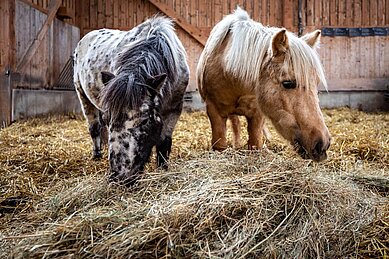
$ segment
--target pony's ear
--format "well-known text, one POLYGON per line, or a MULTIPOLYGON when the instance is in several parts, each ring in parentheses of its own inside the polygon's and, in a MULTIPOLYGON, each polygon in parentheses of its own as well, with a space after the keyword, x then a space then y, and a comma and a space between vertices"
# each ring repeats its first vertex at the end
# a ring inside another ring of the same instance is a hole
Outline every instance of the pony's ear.
POLYGON ((163 85, 167 76, 167 74, 163 73, 161 74, 148 79, 148 85, 149 85, 158 92, 163 85))
POLYGON ((316 30, 303 36, 302 37, 302 38, 307 44, 313 48, 315 48, 320 42, 321 32, 320 30, 316 30))
POLYGON ((115 75, 111 73, 106 71, 102 71, 101 74, 102 81, 104 85, 107 85, 111 79, 115 77, 115 75))
POLYGON ((280 56, 285 54, 289 47, 289 43, 288 38, 286 33, 286 29, 282 29, 274 35, 272 39, 272 56, 275 57, 280 56))

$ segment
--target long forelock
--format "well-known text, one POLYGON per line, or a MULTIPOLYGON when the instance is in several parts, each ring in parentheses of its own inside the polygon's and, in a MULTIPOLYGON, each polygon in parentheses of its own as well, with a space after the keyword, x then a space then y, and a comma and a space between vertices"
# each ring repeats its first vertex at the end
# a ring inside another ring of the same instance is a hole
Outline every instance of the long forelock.
MULTIPOLYGON (((257 85, 258 81, 267 62, 266 62, 272 54, 272 50, 271 43, 273 35, 279 31, 280 28, 266 27, 259 23, 247 18, 234 21, 230 29, 230 40, 225 58, 225 69, 235 77, 240 79, 249 85, 253 86, 257 85)), ((292 66, 295 73, 295 77, 298 84, 309 88, 316 87, 317 80, 312 80, 312 78, 319 79, 327 90, 327 85, 323 68, 318 56, 317 52, 302 40, 288 31, 287 35, 289 40, 289 54, 285 60, 285 66, 292 66)))
POLYGON ((301 39, 290 33, 288 33, 289 45, 289 59, 285 59, 285 65, 294 67, 293 68, 297 84, 303 86, 307 89, 316 89, 318 80, 322 83, 326 90, 327 88, 327 84, 325 76, 323 67, 320 61, 318 53, 301 39))
POLYGON ((120 75, 114 78, 112 82, 105 88, 103 88, 102 93, 103 108, 108 114, 111 121, 121 121, 125 120, 127 115, 128 111, 132 110, 136 110, 140 107, 147 92, 145 88, 135 82, 134 75, 130 74, 120 75))
POLYGON ((121 115, 128 110, 139 109, 148 93, 147 79, 162 74, 167 74, 167 79, 161 90, 162 95, 168 95, 178 80, 178 73, 181 60, 181 56, 186 56, 184 48, 175 34, 171 20, 164 17, 157 16, 146 21, 149 26, 145 26, 149 31, 145 36, 127 45, 124 50, 120 53, 116 62, 116 77, 105 89, 103 95, 103 103, 104 107, 110 114, 111 120, 119 119, 121 115))
POLYGON ((261 71, 265 63, 265 59, 267 55, 267 50, 271 40, 271 35, 264 26, 251 20, 236 21, 231 27, 230 40, 227 53, 225 57, 225 68, 227 72, 231 73, 234 77, 239 78, 243 81, 247 82, 251 85, 254 85, 261 76, 261 71))

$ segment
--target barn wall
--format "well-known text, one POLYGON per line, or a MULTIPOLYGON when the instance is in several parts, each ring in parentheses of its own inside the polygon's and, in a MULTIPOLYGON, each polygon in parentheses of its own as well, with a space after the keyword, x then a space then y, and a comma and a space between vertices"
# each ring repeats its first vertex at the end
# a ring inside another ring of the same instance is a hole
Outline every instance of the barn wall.
MULTIPOLYGON (((62 0, 62 4, 57 13, 57 17, 66 22, 73 25, 75 24, 75 16, 76 2, 80 0, 62 0)), ((29 4, 36 9, 42 12, 46 12, 49 6, 51 0, 21 0, 24 2, 29 4)))
MULTIPOLYGON (((59 85, 55 85, 55 91, 52 90, 54 85, 59 79, 61 72, 68 62, 75 47, 80 38, 80 31, 78 27, 73 26, 58 19, 54 19, 42 40, 39 39, 38 35, 41 30, 42 26, 48 17, 47 10, 40 7, 36 10, 36 5, 26 0, 1 0, 0 5, 0 98, 0 128, 9 124, 14 119, 22 117, 15 116, 17 110, 23 114, 30 114, 44 111, 58 112, 59 109, 63 112, 73 112, 75 109, 69 106, 69 98, 60 98, 60 95, 66 96, 70 95, 73 100, 78 100, 74 91, 68 93, 59 89, 65 84, 59 85), (39 101, 43 95, 48 96, 57 95, 54 99, 50 97, 47 101, 54 100, 65 100, 62 104, 53 102, 52 109, 39 101), (27 58, 30 49, 35 50, 35 48, 31 48, 33 42, 38 42, 38 46, 34 54, 29 62, 21 62, 27 58), (23 105, 27 99, 28 105, 23 105), (51 90, 50 94, 44 93, 51 90)), ((59 11, 64 12, 60 7, 59 11)))
MULTIPOLYGON (((92 30, 104 27, 127 30, 137 25, 155 13, 161 12, 152 2, 159 4, 168 9, 175 19, 185 22, 192 26, 207 37, 212 28, 223 16, 232 12, 238 5, 247 10, 254 20, 273 26, 283 26, 296 33, 299 31, 298 1, 288 0, 263 0, 259 1, 251 0, 199 0, 195 1, 183 0, 116 0, 87 0, 76 2, 75 23, 80 27, 82 35, 92 30)), ((323 36, 320 52, 329 82, 329 91, 376 90, 385 90, 388 83, 389 71, 389 36, 349 37, 331 37, 323 36)), ((330 28, 341 27, 389 27, 389 0, 351 0, 347 1, 329 0, 303 0, 301 11, 303 33, 326 27, 330 28)), ((191 74, 189 90, 196 90, 194 75, 197 64, 203 45, 196 40, 188 33, 178 27, 178 34, 188 52, 191 74)))
POLYGON ((353 91, 376 90, 381 91, 388 90, 389 82, 389 36, 379 37, 371 36, 373 37, 323 37, 321 49, 319 51, 329 82, 329 89, 332 91, 353 91))
MULTIPOLYGON (((31 61, 26 64, 22 70, 16 72, 17 77, 15 83, 15 88, 28 88, 30 89, 51 88, 68 60, 69 60, 76 45, 79 39, 79 29, 76 27, 56 19, 55 18, 48 31, 41 42, 31 61)), ((36 38, 48 15, 21 1, 16 1, 15 14, 16 48, 16 62, 18 68, 29 47, 36 38)))
POLYGON ((302 2, 303 8, 302 17, 304 26, 309 29, 312 28, 317 28, 330 26, 335 27, 359 27, 382 26, 389 26, 389 0, 350 0, 346 1, 334 0, 306 0, 302 2))
MULTIPOLYGON (((364 37, 338 36, 331 37, 323 36, 321 47, 319 51, 329 82, 329 91, 347 91, 386 90, 389 85, 389 36, 368 36, 364 37)), ((312 31, 316 29, 329 28, 366 28, 389 27, 389 0, 366 0, 332 1, 320 0, 310 1, 303 1, 302 16, 304 32, 312 31)))
MULTIPOLYGON (((191 1, 185 0, 168 1, 164 0, 151 1, 145 0, 109 0, 105 1, 101 0, 87 0, 77 2, 76 7, 76 24, 81 28, 81 36, 92 30, 103 28, 112 28, 124 30, 129 30, 149 17, 157 13, 162 13, 152 2, 160 3, 168 8, 175 15, 173 18, 179 19, 199 29, 207 36, 214 25, 222 19, 223 15, 230 13, 235 9, 238 4, 249 11, 254 19, 279 26, 282 26, 283 14, 279 11, 282 6, 283 0, 265 1, 237 1, 231 0, 227 1, 219 0, 210 1, 206 0, 191 1)), ((176 25, 178 35, 187 51, 191 75, 188 90, 193 91, 197 89, 195 81, 195 72, 198 61, 203 45, 190 36, 190 34, 176 25)))
MULTIPOLYGON (((105 27, 126 30, 130 29, 156 13, 165 13, 178 21, 177 32, 187 51, 191 73, 190 84, 188 90, 193 92, 197 88, 194 78, 196 66, 205 41, 211 29, 223 16, 232 12, 238 5, 247 10, 254 20, 259 21, 266 25, 284 27, 296 33, 301 29, 304 34, 316 29, 331 28, 362 28, 389 27, 389 0, 350 0, 346 1, 332 0, 301 0, 301 26, 299 26, 299 1, 293 0, 168 0, 62 0, 62 5, 56 16, 68 23, 79 27, 81 36, 92 30, 105 27)), ((389 36, 378 36, 352 37, 348 36, 323 36, 319 53, 322 59, 328 80, 330 91, 381 91, 386 90, 389 83, 389 36)), ((19 31, 28 30, 28 23, 32 24, 30 31, 41 22, 39 13, 34 16, 24 17, 19 31)), ((46 14, 50 0, 17 0, 37 7, 46 14)), ((38 63, 32 64, 30 70, 31 79, 29 85, 20 87, 35 88, 34 74, 43 76, 48 70, 36 71, 38 63)), ((37 58, 40 62, 50 60, 51 55, 65 55, 59 47, 56 52, 47 54, 41 53, 37 58)), ((54 71, 50 77, 45 79, 44 84, 48 89, 58 71, 54 71)), ((63 65, 63 61, 51 61, 52 63, 63 65)), ((58 34, 52 31, 47 37, 51 37, 58 34)), ((30 40, 30 36, 24 35, 25 40, 30 40)), ((20 49, 14 51, 20 56, 20 49)))

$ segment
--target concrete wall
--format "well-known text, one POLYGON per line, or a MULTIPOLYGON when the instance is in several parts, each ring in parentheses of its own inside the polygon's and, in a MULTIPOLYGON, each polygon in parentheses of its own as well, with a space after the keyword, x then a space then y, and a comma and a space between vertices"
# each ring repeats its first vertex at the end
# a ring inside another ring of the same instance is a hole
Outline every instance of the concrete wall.
MULTIPOLYGON (((14 89, 12 93, 13 106, 12 109, 13 121, 41 115, 54 114, 58 114, 81 113, 81 107, 75 91, 43 90, 36 90, 14 89)), ((384 92, 323 92, 319 94, 320 104, 321 108, 329 108, 348 107, 365 111, 389 111, 389 98, 384 96, 384 92)), ((204 110, 205 106, 198 92, 187 92, 185 96, 184 108, 187 110, 204 110)))
POLYGON ((12 93, 12 104, 13 102, 12 111, 12 121, 43 115, 54 114, 58 114, 81 113, 81 107, 76 92, 74 91, 46 90, 34 90, 18 89, 14 89, 12 93))
POLYGON ((344 106, 364 111, 389 111, 389 99, 385 97, 385 92, 376 92, 362 91, 360 92, 332 92, 326 93, 324 92, 319 94, 320 104, 321 108, 331 108, 344 107, 344 106))

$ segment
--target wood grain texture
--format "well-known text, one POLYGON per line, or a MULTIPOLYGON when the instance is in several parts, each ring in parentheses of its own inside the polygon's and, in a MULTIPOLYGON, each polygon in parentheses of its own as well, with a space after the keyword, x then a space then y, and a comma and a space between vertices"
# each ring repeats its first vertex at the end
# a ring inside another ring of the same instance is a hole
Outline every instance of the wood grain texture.
MULTIPOLYGON (((54 19, 47 32, 41 39, 41 41, 30 61, 24 64, 24 69, 14 72, 13 82, 16 88, 20 88, 41 89, 41 88, 50 89, 58 77, 64 66, 71 56, 76 45, 80 38, 80 32, 78 28, 62 21, 58 19, 54 19)), ((34 41, 42 26, 47 19, 47 15, 35 9, 21 1, 16 1, 15 22, 14 28, 16 32, 15 39, 15 54, 16 60, 19 64, 25 55, 25 51, 34 41)))
POLYGON ((0 31, 0 55, 1 53, 0 62, 1 73, 0 76, 0 129, 10 124, 11 120, 11 109, 12 105, 11 101, 12 81, 12 70, 15 65, 15 28, 14 30, 15 2, 13 1, 0 1, 0 13, 4 15, 0 15, 0 24, 2 29, 0 31))
MULTIPOLYGON (((149 0, 151 3, 168 16, 174 18, 176 24, 177 24, 183 29, 200 43, 204 46, 208 35, 204 35, 203 33, 198 27, 194 26, 175 13, 173 9, 168 7, 168 6, 159 2, 155 0, 149 0)), ((202 19, 202 24, 206 24, 206 19, 202 19)))
POLYGON ((39 32, 33 42, 29 47, 27 51, 20 61, 19 62, 17 66, 17 71, 23 71, 31 60, 46 34, 55 16, 58 9, 61 4, 61 0, 52 0, 50 5, 49 8, 49 12, 46 19, 44 23, 40 29, 39 32))
MULTIPOLYGON (((199 55, 210 31, 217 22, 224 16, 230 13, 239 5, 249 12, 254 20, 259 21, 265 25, 285 27, 296 33, 298 29, 297 24, 298 1, 290 0, 153 0, 82 0, 62 0, 62 5, 76 12, 73 22, 80 28, 81 36, 92 30, 104 27, 126 30, 130 29, 147 18, 158 13, 162 13, 175 19, 179 36, 188 53, 191 74, 190 89, 195 91, 196 87, 193 77, 199 55)), ((383 37, 323 37, 320 52, 328 80, 337 80, 344 83, 335 83, 335 89, 358 79, 371 80, 364 87, 368 89, 375 89, 372 82, 387 77, 389 64, 388 36, 383 37)), ((376 26, 389 27, 389 0, 303 0, 303 24, 304 34, 310 31, 324 27, 372 27, 376 26)), ((17 43, 26 48, 32 39, 30 35, 32 28, 36 28, 37 24, 35 20, 28 24, 20 25, 18 31, 29 31, 18 37, 22 40, 17 43)), ((50 0, 18 0, 32 3, 46 12, 50 0)), ((4 66, 5 49, 0 49, 0 66, 4 66)), ((63 61, 55 61, 51 54, 47 57, 59 67, 63 61)), ((15 53, 19 60, 23 53, 19 47, 15 53)), ((40 59, 43 63, 47 58, 40 52, 40 59)), ((350 83, 347 89, 351 89, 356 84, 350 83)), ((53 82, 55 76, 54 76, 47 82, 53 82)), ((55 75, 60 68, 55 68, 55 75)), ((56 48, 54 43, 52 48, 56 48)), ((368 81, 358 81, 363 83, 368 81)))

